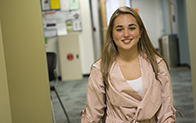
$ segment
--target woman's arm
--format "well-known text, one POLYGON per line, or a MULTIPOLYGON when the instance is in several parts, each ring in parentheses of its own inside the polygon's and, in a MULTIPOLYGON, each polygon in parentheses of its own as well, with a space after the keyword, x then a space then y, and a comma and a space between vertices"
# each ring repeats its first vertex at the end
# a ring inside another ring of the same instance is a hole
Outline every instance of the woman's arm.
POLYGON ((157 114, 158 123, 175 123, 176 115, 176 111, 173 106, 173 95, 171 81, 168 69, 167 68, 166 64, 164 60, 161 60, 158 64, 159 68, 158 75, 158 79, 160 83, 161 91, 162 104, 157 114))
POLYGON ((106 106, 105 101, 105 87, 103 82, 102 75, 99 69, 95 66, 93 66, 93 67, 88 80, 87 94, 86 103, 86 108, 82 113, 82 123, 99 123, 104 115, 106 106))

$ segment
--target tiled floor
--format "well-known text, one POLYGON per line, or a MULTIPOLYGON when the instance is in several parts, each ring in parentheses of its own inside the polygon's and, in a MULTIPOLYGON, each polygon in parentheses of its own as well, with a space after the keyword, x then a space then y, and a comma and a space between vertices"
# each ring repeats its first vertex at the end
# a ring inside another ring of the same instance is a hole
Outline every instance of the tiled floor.
MULTIPOLYGON (((173 90, 174 102, 174 107, 181 112, 184 117, 185 118, 181 118, 177 112, 176 118, 177 116, 177 123, 195 123, 194 113, 193 98, 192 90, 191 73, 190 69, 183 67, 185 68, 179 68, 171 69, 170 72, 173 90)), ((57 88, 59 94, 65 107, 70 119, 71 123, 80 123, 80 116, 79 116, 81 109, 82 111, 85 107, 86 93, 88 77, 84 77, 82 80, 70 81, 64 81, 66 82, 61 81, 58 83, 57 88)), ((62 109, 58 101, 54 92, 52 92, 52 96, 53 100, 56 123, 67 123, 67 121, 62 109)))

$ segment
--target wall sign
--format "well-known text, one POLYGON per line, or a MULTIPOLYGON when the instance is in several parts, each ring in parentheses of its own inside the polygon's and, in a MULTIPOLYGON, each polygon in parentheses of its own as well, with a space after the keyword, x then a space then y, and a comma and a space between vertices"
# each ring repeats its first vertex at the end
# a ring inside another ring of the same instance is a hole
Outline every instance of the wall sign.
POLYGON ((68 53, 70 54, 67 54, 67 59, 70 61, 72 61, 74 57, 72 53, 68 53))

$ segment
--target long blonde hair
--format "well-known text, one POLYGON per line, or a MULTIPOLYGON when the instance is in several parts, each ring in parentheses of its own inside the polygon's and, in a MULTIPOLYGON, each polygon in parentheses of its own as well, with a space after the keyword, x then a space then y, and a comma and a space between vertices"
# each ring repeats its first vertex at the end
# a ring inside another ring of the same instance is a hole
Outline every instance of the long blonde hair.
POLYGON ((136 20, 139 26, 141 32, 142 29, 141 39, 140 37, 140 39, 137 45, 138 45, 138 51, 140 54, 144 54, 146 55, 146 59, 149 61, 152 66, 153 70, 155 74, 155 78, 157 79, 158 69, 158 64, 155 56, 157 55, 158 56, 164 59, 163 57, 158 54, 156 50, 153 46, 148 36, 147 32, 143 23, 139 15, 134 9, 124 6, 125 7, 121 7, 114 12, 110 20, 104 43, 104 45, 101 57, 101 71, 103 79, 106 85, 108 84, 109 71, 110 71, 111 66, 115 59, 118 54, 118 52, 116 44, 114 43, 112 33, 115 19, 120 15, 125 14, 131 14, 136 20))

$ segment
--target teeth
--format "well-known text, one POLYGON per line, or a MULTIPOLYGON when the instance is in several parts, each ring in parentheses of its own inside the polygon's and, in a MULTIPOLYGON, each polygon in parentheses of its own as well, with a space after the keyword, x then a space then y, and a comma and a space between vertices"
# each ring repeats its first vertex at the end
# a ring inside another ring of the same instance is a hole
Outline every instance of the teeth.
POLYGON ((131 40, 124 40, 125 43, 126 41, 126 43, 130 41, 131 40))

